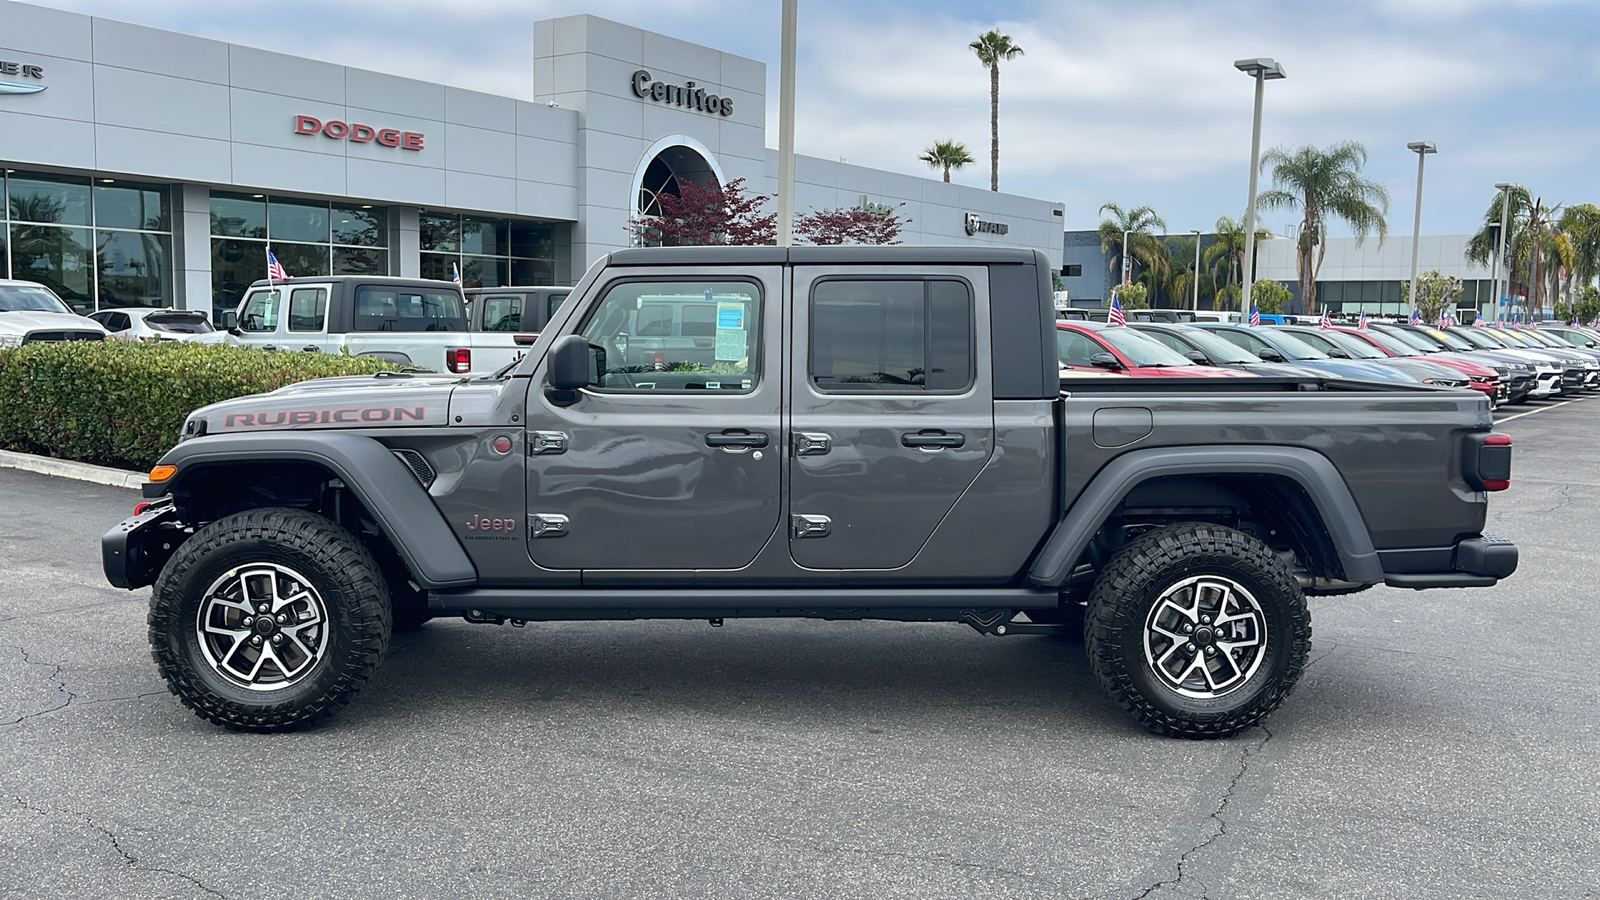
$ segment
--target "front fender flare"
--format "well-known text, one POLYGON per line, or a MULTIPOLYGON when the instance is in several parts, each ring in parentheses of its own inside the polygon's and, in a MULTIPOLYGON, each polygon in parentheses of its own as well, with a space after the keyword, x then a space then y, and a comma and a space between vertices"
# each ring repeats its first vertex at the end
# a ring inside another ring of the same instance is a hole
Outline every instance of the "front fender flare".
POLYGON ((363 435, 329 431, 283 432, 211 435, 182 442, 162 457, 158 464, 177 466, 177 472, 169 482, 145 484, 145 497, 160 496, 175 492, 194 473, 213 466, 281 461, 305 462, 322 466, 335 474, 368 510, 421 586, 433 590, 472 586, 478 581, 475 566, 415 475, 384 444, 363 435))
POLYGON ((1374 585, 1385 580, 1382 565, 1352 494, 1334 464, 1321 454, 1306 448, 1276 446, 1214 445, 1147 449, 1129 452, 1112 460, 1087 485, 1043 545, 1029 572, 1029 582, 1038 587, 1060 587, 1100 527, 1133 488, 1151 479, 1180 475, 1270 475, 1287 477, 1301 486, 1314 504, 1338 554, 1347 581, 1374 585))

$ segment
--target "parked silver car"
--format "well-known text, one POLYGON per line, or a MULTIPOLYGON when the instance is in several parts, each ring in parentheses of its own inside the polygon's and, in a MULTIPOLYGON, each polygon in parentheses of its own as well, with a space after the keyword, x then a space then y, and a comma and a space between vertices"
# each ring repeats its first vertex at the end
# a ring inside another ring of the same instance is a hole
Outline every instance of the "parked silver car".
POLYGON ((208 344, 220 344, 232 342, 227 332, 215 329, 203 311, 165 308, 116 308, 97 311, 88 317, 104 326, 112 339, 139 341, 187 341, 208 344))

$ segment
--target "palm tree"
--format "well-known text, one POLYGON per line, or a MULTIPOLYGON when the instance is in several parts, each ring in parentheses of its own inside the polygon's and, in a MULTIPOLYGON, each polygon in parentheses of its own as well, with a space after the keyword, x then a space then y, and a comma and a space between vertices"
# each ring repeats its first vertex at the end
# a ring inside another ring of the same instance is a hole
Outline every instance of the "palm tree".
MULTIPOLYGON (((1203 261, 1212 274, 1213 290, 1220 298, 1225 293, 1232 296, 1236 287, 1240 284, 1240 275, 1246 248, 1246 234, 1244 222, 1224 215, 1217 220, 1214 227, 1214 243, 1203 250, 1203 261), (1227 291, 1218 290, 1215 284, 1219 270, 1224 274, 1227 291)), ((1273 235, 1269 229, 1258 226, 1256 232, 1256 242, 1273 239, 1273 235)))
POLYGON ((1119 271, 1125 250, 1131 259, 1143 265, 1146 271, 1164 274, 1171 257, 1164 242, 1155 236, 1156 231, 1165 231, 1166 223, 1150 206, 1142 206, 1125 211, 1115 202, 1107 202, 1100 207, 1099 212, 1110 216, 1102 220, 1098 230, 1103 251, 1110 252, 1116 248, 1109 261, 1110 271, 1114 273, 1119 271), (1123 248, 1124 233, 1127 234, 1128 247, 1123 248))
POLYGON ((1526 295, 1522 312, 1531 314, 1543 310, 1545 283, 1545 261, 1547 257, 1560 258, 1561 249, 1552 243, 1552 236, 1556 229, 1555 215, 1562 205, 1547 206, 1524 187, 1515 185, 1507 189, 1504 199, 1498 192, 1485 213, 1483 226, 1469 239, 1465 256, 1470 261, 1486 266, 1498 251, 1503 202, 1507 211, 1506 258, 1503 262, 1510 297, 1526 295))
POLYGON ((942 169, 943 181, 949 184, 951 170, 963 168, 975 161, 964 144, 953 140, 945 140, 937 142, 917 158, 935 169, 942 169))
POLYGON ((1350 141, 1332 145, 1325 151, 1309 145, 1292 152, 1282 147, 1269 150, 1261 160, 1262 167, 1273 166, 1272 189, 1259 194, 1259 203, 1267 209, 1300 209, 1303 213, 1297 236, 1297 267, 1302 301, 1307 310, 1316 310, 1316 280, 1325 256, 1328 223, 1332 217, 1343 220, 1351 229, 1359 247, 1370 233, 1377 232, 1380 248, 1387 236, 1387 191, 1380 183, 1362 178, 1360 173, 1367 160, 1367 152, 1361 143, 1350 141))
POLYGON ((999 140, 998 133, 999 65, 1001 61, 1007 61, 1024 54, 1022 48, 1013 43, 1011 37, 992 29, 969 44, 981 63, 990 70, 991 100, 991 191, 998 191, 999 140))
POLYGON ((1197 236, 1173 236, 1166 243, 1169 254, 1165 277, 1161 281, 1162 293, 1167 297, 1169 305, 1174 308, 1188 308, 1193 304, 1194 289, 1200 273, 1195 268, 1197 236))
POLYGON ((1586 203, 1567 208, 1556 225, 1570 246, 1570 257, 1567 263, 1568 274, 1567 289, 1569 306, 1576 301, 1584 288, 1588 287, 1600 273, 1600 207, 1586 203))

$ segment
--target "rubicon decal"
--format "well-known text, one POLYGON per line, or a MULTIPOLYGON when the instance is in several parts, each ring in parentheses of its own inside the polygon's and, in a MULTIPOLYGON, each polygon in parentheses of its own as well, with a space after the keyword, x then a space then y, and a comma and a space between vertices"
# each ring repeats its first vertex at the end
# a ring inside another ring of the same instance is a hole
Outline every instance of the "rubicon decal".
POLYGON ((401 423, 412 421, 421 423, 425 420, 426 406, 410 407, 383 407, 304 410, 287 410, 251 413, 230 413, 225 416, 223 429, 276 428, 308 425, 401 423))

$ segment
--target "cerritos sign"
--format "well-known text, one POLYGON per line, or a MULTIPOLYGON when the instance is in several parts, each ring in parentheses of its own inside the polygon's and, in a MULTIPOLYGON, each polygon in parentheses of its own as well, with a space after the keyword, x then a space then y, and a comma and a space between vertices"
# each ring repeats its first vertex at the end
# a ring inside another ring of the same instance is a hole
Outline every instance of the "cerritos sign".
POLYGON ((336 140, 346 140, 357 143, 376 143, 383 146, 405 150, 420 151, 424 149, 424 134, 387 128, 379 129, 368 125, 332 120, 325 122, 309 115, 296 115, 294 129, 296 135, 319 135, 336 140))
POLYGON ((967 235, 986 234, 992 234, 1003 235, 1008 233, 1009 227, 1006 223, 981 220, 977 213, 966 213, 964 219, 964 229, 967 235))
POLYGON ((634 72, 631 79, 633 93, 641 99, 727 117, 732 115, 734 106, 732 98, 711 93, 702 88, 697 88, 695 82, 690 81, 683 85, 674 85, 655 80, 648 71, 642 69, 634 72))

